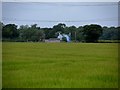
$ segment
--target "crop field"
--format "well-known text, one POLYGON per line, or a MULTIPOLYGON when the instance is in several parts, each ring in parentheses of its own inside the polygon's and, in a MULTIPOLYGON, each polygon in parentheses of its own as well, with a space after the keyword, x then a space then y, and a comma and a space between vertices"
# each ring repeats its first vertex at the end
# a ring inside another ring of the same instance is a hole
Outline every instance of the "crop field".
POLYGON ((2 87, 2 42, 0 40, 0 90, 2 87))
POLYGON ((42 43, 22 42, 5 42, 1 45, 3 45, 2 50, 3 48, 2 56, 3 60, 2 61, 2 87, 5 88, 117 88, 118 86, 118 47, 117 43, 42 43))

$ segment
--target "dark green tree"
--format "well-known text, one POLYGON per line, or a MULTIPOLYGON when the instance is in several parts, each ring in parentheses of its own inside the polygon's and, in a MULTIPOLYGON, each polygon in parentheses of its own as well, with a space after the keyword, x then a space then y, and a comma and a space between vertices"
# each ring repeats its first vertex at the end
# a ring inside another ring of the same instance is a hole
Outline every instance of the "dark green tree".
POLYGON ((79 26, 76 30, 76 40, 82 42, 84 41, 83 31, 83 27, 81 26, 79 26))
POLYGON ((13 24, 8 24, 4 26, 3 25, 2 32, 2 37, 4 38, 8 38, 13 39, 18 37, 19 35, 19 33, 17 29, 17 25, 13 24))
POLYGON ((20 41, 27 41, 27 35, 26 35, 29 28, 29 26, 27 25, 21 25, 19 29, 19 37, 20 41))
POLYGON ((45 37, 44 31, 42 30, 36 30, 36 31, 33 37, 34 37, 34 41, 41 41, 39 42, 44 41, 45 37))
POLYGON ((45 35, 45 39, 48 39, 54 37, 54 34, 52 34, 53 30, 52 28, 42 28, 42 30, 43 30, 45 35))
POLYGON ((0 42, 2 39, 2 29, 4 25, 1 21, 0 23, 0 42))
POLYGON ((76 38, 77 35, 76 30, 77 32, 77 28, 75 26, 71 26, 68 28, 68 32, 71 33, 71 40, 77 41, 76 40, 77 36, 76 38))
POLYGON ((117 27, 105 27, 104 25, 103 29, 103 33, 100 37, 99 39, 102 40, 118 40, 119 39, 118 35, 119 37, 118 33, 119 35, 119 31, 117 27))
POLYGON ((120 25, 118 28, 117 26, 118 34, 118 40, 120 40, 120 25))
POLYGON ((59 32, 63 33, 66 27, 66 25, 62 23, 57 24, 59 25, 54 25, 52 31, 49 33, 55 36, 51 37, 54 38, 56 37, 56 33, 59 32))
POLYGON ((97 42, 99 38, 102 34, 103 30, 101 26, 100 25, 92 24, 90 25, 86 25, 83 27, 84 31, 83 29, 83 34, 85 38, 85 41, 88 42, 97 42))
POLYGON ((33 42, 39 41, 43 41, 43 40, 45 36, 44 35, 44 31, 39 28, 41 27, 37 27, 37 24, 33 24, 33 26, 32 24, 30 28, 28 25, 22 26, 24 25, 20 26, 19 30, 20 34, 20 36, 19 37, 21 41, 35 41, 33 42))

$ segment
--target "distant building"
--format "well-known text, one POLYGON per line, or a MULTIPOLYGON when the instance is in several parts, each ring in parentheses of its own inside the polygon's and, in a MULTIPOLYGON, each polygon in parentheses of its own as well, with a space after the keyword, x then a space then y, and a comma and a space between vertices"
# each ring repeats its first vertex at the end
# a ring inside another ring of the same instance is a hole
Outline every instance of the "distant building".
POLYGON ((58 37, 56 37, 62 41, 65 36, 67 42, 68 42, 72 41, 70 39, 71 33, 68 34, 70 35, 64 34, 59 33, 58 37))
POLYGON ((62 34, 60 32, 57 38, 54 38, 46 39, 43 41, 48 42, 59 42, 63 41, 63 38, 66 38, 67 43, 68 42, 72 41, 70 39, 71 34, 69 32, 69 35, 65 34, 62 34))
POLYGON ((49 39, 45 39, 45 42, 60 42, 60 39, 55 38, 51 38, 49 39))

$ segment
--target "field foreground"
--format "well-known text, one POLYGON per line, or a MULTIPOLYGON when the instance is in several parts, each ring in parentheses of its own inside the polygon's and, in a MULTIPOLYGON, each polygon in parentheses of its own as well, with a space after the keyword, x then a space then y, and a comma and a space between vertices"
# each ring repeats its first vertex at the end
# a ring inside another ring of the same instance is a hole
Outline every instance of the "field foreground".
POLYGON ((28 43, 4 42, 3 45, 3 59, 2 63, 3 67, 2 68, 3 72, 2 77, 2 84, 3 88, 117 88, 118 86, 118 48, 117 44, 109 43, 28 43))

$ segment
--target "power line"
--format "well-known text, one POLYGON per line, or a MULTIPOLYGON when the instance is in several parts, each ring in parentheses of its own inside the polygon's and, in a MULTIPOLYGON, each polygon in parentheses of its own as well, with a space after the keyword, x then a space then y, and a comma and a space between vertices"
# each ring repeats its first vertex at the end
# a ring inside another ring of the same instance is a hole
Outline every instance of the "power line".
POLYGON ((113 6, 120 5, 120 3, 115 2, 107 3, 102 3, 88 2, 77 2, 79 3, 73 2, 39 2, 41 3, 37 2, 39 3, 31 2, 27 3, 23 2, 19 2, 19 3, 16 4, 21 4, 22 3, 22 5, 33 5, 31 4, 37 5, 41 5, 46 6, 44 5, 51 6, 71 6, 69 7, 76 6, 113 6))
POLYGON ((96 4, 92 3, 86 4, 78 3, 80 4, 57 4, 55 5, 68 6, 111 6, 118 5, 118 3, 114 4, 116 3, 112 3, 110 4, 111 3, 106 4, 100 3, 102 4, 96 4))
POLYGON ((14 19, 7 18, 3 18, 3 21, 18 21, 31 22, 89 22, 94 21, 94 22, 98 21, 102 22, 100 21, 118 21, 118 18, 116 17, 112 18, 103 18, 99 19, 101 18, 97 19, 93 19, 83 20, 36 20, 30 19, 32 20, 28 19, 29 20, 25 19, 18 19, 14 18, 14 19))

